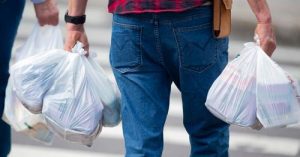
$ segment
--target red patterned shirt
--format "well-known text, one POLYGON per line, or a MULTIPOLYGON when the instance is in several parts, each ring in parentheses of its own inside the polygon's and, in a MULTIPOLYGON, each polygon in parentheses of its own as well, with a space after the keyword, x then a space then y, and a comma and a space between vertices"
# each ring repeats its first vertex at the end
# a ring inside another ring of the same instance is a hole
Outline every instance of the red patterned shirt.
POLYGON ((109 0, 108 11, 111 13, 123 14, 130 13, 142 13, 149 12, 153 13, 164 12, 178 12, 186 10, 200 6, 206 2, 211 0, 109 0))

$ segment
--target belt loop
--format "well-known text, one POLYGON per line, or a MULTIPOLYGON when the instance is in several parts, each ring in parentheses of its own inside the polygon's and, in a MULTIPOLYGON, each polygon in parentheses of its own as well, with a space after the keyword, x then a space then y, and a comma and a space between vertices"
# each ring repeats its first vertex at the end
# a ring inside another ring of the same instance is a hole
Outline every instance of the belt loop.
POLYGON ((154 13, 153 16, 154 24, 157 25, 158 25, 159 21, 158 15, 154 13))

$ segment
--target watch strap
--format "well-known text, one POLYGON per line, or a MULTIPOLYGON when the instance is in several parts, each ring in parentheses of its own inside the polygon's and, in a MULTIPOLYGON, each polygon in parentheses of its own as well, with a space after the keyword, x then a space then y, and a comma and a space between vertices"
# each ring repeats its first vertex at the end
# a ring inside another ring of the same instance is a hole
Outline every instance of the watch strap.
POLYGON ((76 25, 83 24, 85 23, 86 19, 86 15, 76 16, 69 16, 68 14, 68 10, 65 15, 64 19, 66 23, 71 23, 76 25))

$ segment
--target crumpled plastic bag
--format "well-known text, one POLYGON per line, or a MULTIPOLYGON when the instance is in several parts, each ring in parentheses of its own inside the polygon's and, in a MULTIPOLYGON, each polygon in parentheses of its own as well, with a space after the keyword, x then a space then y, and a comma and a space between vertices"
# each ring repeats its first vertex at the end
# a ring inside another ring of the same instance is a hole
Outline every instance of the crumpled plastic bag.
POLYGON ((66 53, 59 54, 56 52, 65 52, 61 49, 53 49, 46 52, 40 53, 36 55, 29 57, 26 59, 22 60, 13 66, 11 72, 12 84, 17 96, 24 106, 30 111, 35 114, 41 113, 43 104, 43 99, 46 93, 52 85, 54 81, 54 70, 61 61, 61 59, 67 55, 66 53))
POLYGON ((49 127, 52 130, 64 139, 74 142, 78 142, 90 146, 99 133, 101 132, 103 121, 105 117, 102 113, 104 106, 112 111, 112 114, 107 115, 108 122, 114 122, 115 118, 119 122, 120 113, 116 113, 116 106, 120 106, 120 99, 116 93, 111 83, 100 66, 95 60, 95 53, 90 53, 89 57, 86 57, 81 43, 77 43, 70 54, 61 49, 52 50, 40 55, 39 54, 26 59, 17 65, 13 67, 14 72, 13 75, 15 88, 20 91, 18 96, 23 97, 29 109, 34 109, 34 112, 42 112, 49 127))
POLYGON ((113 90, 116 96, 116 98, 112 101, 108 103, 103 103, 104 107, 103 112, 103 123, 102 123, 104 127, 112 127, 116 126, 120 123, 121 119, 121 95, 119 90, 116 84, 117 83, 111 83, 112 85, 113 90))
MULTIPOLYGON (((5 107, 3 117, 3 119, 13 127, 16 131, 25 133, 34 139, 44 143, 49 144, 52 142, 54 135, 47 127, 44 120, 43 116, 40 114, 32 114, 22 105, 21 101, 17 98, 16 93, 12 86, 12 77, 9 77, 8 84, 6 90, 5 107)), ((15 51, 13 63, 16 63, 26 58, 31 56, 48 50, 55 49, 63 49, 63 39, 61 31, 59 26, 46 26, 42 27, 37 23, 36 23, 30 35, 26 41, 25 44, 20 47, 15 51)))
POLYGON ((229 63, 218 78, 214 82, 209 91, 205 105, 210 112, 220 119, 228 123, 256 129, 275 127, 280 127, 297 123, 299 122, 300 108, 300 104, 296 92, 299 88, 295 80, 291 77, 271 59, 263 51, 256 43, 246 43, 245 48, 241 51, 240 55, 229 63))

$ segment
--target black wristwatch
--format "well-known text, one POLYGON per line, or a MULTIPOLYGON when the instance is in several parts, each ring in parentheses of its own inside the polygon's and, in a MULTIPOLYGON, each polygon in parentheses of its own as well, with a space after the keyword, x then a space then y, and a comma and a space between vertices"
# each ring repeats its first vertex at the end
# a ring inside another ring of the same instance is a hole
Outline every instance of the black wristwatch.
POLYGON ((71 23, 76 25, 83 24, 85 23, 86 19, 86 15, 78 16, 69 16, 68 14, 68 10, 65 15, 65 19, 64 17, 66 23, 71 23))

